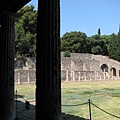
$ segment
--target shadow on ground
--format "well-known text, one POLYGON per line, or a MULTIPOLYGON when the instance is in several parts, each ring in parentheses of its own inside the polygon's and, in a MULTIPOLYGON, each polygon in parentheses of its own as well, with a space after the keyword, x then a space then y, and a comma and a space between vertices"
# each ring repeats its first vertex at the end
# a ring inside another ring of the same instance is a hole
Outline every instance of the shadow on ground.
POLYGON ((62 113, 62 120, 88 120, 90 119, 81 118, 81 117, 68 114, 62 113))
MULTIPOLYGON (((28 104, 26 104, 26 101, 19 101, 18 99, 16 102, 15 100, 15 104, 16 116, 16 120, 35 120, 35 101, 28 101, 27 102, 29 102, 29 107, 28 104), (30 109, 27 109, 28 108, 30 109)), ((61 117, 63 118, 60 120, 88 120, 90 119, 81 118, 81 117, 68 114, 62 113, 61 117)))
POLYGON ((17 100, 16 102, 15 100, 15 106, 16 116, 16 120, 35 120, 35 105, 31 105, 34 104, 32 100, 32 102, 30 101, 21 101, 17 100))

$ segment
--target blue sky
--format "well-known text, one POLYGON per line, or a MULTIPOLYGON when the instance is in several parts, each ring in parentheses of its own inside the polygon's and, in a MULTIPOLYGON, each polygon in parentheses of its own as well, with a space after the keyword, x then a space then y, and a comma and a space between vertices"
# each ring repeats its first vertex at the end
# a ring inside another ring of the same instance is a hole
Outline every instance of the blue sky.
MULTIPOLYGON (((86 33, 87 36, 91 36, 97 34, 98 30, 99 27, 101 31, 101 35, 109 35, 113 33, 117 34, 119 29, 120 19, 120 0, 62 0, 60 1, 61 11, 61 19, 60 17, 61 23, 61 36, 65 34, 67 32, 76 31, 80 31, 86 33)), ((33 0, 28 4, 33 4, 37 10, 38 1, 37 0, 33 0)))
POLYGON ((34 5, 34 6, 37 11, 38 7, 38 0, 32 0, 26 5, 34 5))

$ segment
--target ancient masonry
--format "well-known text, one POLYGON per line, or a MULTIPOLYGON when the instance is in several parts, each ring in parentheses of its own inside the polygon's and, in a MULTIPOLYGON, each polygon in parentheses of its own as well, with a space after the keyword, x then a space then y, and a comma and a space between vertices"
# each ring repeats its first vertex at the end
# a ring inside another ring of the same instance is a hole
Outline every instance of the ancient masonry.
MULTIPOLYGON (((80 53, 71 53, 71 56, 69 57, 64 57, 64 53, 62 51, 61 56, 61 80, 64 81, 78 81, 95 80, 104 80, 111 79, 109 80, 115 79, 119 79, 120 77, 120 62, 114 60, 109 58, 110 57, 99 55, 88 54, 80 53)), ((19 84, 22 83, 31 83, 36 81, 35 77, 36 75, 36 68, 35 63, 36 65, 36 59, 34 58, 28 58, 22 57, 16 60, 15 61, 15 83, 19 84)))

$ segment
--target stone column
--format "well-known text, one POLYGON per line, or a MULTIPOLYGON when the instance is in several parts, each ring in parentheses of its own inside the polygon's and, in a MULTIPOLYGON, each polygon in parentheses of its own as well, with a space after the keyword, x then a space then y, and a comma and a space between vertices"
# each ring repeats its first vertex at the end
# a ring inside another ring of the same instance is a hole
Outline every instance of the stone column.
POLYGON ((117 75, 118 79, 120 79, 120 75, 119 70, 115 70, 117 71, 117 75))
POLYGON ((21 84, 20 77, 20 73, 18 73, 18 84, 21 84))
POLYGON ((30 73, 27 74, 28 78, 28 83, 30 83, 30 73))
POLYGON ((105 72, 105 68, 104 71, 104 81, 106 79, 105 72))
POLYGON ((13 16, 9 13, 5 12, 6 13, 0 13, 0 57, 1 55, 0 60, 0 119, 5 120, 14 120, 15 115, 14 114, 14 38, 14 20, 13 16))
POLYGON ((69 73, 67 72, 69 72, 67 68, 66 70, 66 80, 68 83, 69 77, 69 73))
POLYGON ((119 79, 119 71, 120 70, 116 69, 116 79, 119 79))
POLYGON ((80 79, 81 75, 80 77, 80 71, 79 74, 79 82, 81 78, 80 79))
POLYGON ((113 74, 113 67, 111 70, 112 75, 112 79, 114 79, 113 74))
POLYGON ((60 54, 60 8, 59 4, 60 4, 59 0, 38 0, 38 10, 37 29, 37 35, 36 61, 36 120, 41 120, 39 119, 46 120, 60 120, 61 110, 61 77, 60 79, 61 72, 60 61, 61 63, 60 54))
POLYGON ((72 81, 75 81, 75 70, 73 68, 72 75, 72 81))
POLYGON ((84 78, 85 82, 87 79, 86 78, 86 74, 87 74, 85 71, 84 76, 85 74, 84 78))
POLYGON ((94 71, 95 73, 95 81, 96 79, 96 71, 94 71))

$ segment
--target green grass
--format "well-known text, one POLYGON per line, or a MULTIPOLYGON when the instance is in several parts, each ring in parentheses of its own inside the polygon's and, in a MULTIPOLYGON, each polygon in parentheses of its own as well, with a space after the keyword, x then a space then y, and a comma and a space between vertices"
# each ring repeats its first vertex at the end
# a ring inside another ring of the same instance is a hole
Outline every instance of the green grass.
MULTIPOLYGON (((65 105, 73 105, 85 103, 90 99, 92 102, 94 104, 106 111, 117 116, 120 116, 120 106, 119 108, 120 102, 120 81, 118 80, 109 80, 106 81, 101 81, 83 82, 63 82, 61 85, 62 89, 61 87, 62 95, 61 93, 62 107, 62 112, 77 116, 83 117, 85 118, 89 118, 89 109, 88 104, 77 106, 62 106, 65 105)), ((31 84, 27 85, 27 84, 25 85, 15 85, 15 89, 17 89, 17 91, 27 99, 34 99, 35 95, 35 84, 31 84)), ((92 115, 92 120, 117 120, 118 118, 112 116, 107 114, 95 107, 96 106, 91 105, 92 115)))
MULTIPOLYGON (((120 81, 96 81, 92 82, 76 82, 62 83, 62 104, 66 104, 68 105, 75 104, 79 104, 87 102, 89 99, 96 105, 106 111, 117 116, 120 116, 120 106, 119 108, 120 100, 120 81)), ((71 106, 73 107, 62 106, 62 111, 69 114, 73 114, 77 116, 80 116, 85 118, 89 118, 89 113, 88 104, 84 104, 86 105, 78 106, 71 106)), ((113 117, 105 113, 92 105, 91 104, 92 114, 92 120, 117 120, 118 118, 113 117)))
POLYGON ((24 84, 20 85, 15 85, 15 94, 17 89, 17 94, 19 95, 18 98, 23 98, 27 100, 34 100, 35 98, 35 84, 24 84), (20 96, 22 97, 19 97, 20 96))

